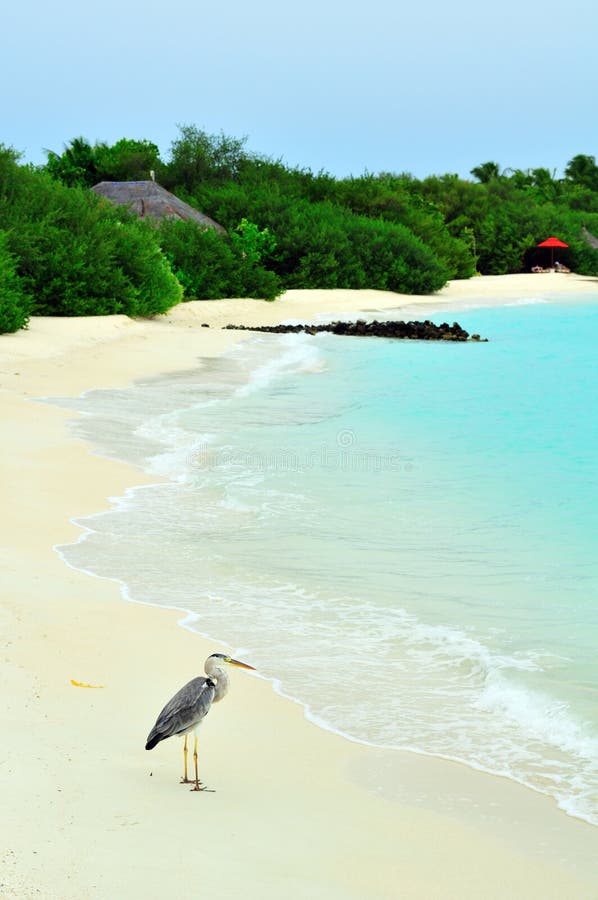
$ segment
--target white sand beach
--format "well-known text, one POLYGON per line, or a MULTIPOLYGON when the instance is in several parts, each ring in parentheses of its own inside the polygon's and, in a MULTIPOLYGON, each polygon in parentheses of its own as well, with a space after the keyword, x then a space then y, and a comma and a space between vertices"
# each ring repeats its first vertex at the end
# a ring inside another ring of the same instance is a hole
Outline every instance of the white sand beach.
POLYGON ((452 283, 436 296, 416 298, 372 291, 291 291, 274 303, 236 299, 183 304, 157 320, 130 320, 123 316, 76 319, 33 318, 28 331, 0 336, 3 507, 2 528, 1 671, 4 699, 0 775, 2 787, 2 835, 0 839, 0 897, 64 900, 184 897, 256 900, 383 900, 495 898, 598 898, 598 829, 566 815, 549 799, 517 784, 443 760, 354 744, 305 720, 301 707, 276 695, 268 681, 232 669, 230 695, 212 710, 201 733, 200 770, 214 792, 193 793, 178 783, 182 766, 181 740, 169 739, 149 754, 144 748, 146 736, 165 700, 201 670, 208 654, 236 649, 209 643, 177 625, 183 614, 125 601, 116 582, 91 577, 68 567, 52 547, 76 540, 80 532, 71 520, 104 509, 129 486, 150 481, 140 470, 95 455, 68 431, 70 412, 31 400, 44 396, 73 396, 93 388, 125 386, 135 379, 194 367, 247 337, 241 332, 220 330, 227 324, 265 324, 374 310, 405 310, 499 304, 520 299, 598 294, 598 280, 574 275, 537 274, 478 278, 452 283))

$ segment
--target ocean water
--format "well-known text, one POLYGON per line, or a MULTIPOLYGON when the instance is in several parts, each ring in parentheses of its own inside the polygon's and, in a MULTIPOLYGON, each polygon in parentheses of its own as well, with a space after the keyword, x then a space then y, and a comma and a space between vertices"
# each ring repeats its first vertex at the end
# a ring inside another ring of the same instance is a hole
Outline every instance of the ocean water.
POLYGON ((457 319, 467 330, 489 336, 489 343, 448 344, 298 335, 259 335, 196 370, 142 382, 124 390, 91 391, 78 398, 52 398, 51 402, 82 412, 72 427, 101 454, 121 458, 161 477, 156 484, 130 489, 109 511, 78 521, 85 529, 78 543, 59 548, 67 563, 96 575, 120 580, 130 599, 188 610, 187 627, 230 644, 285 694, 303 703, 312 719, 353 739, 450 758, 514 779, 552 796, 565 811, 598 825, 598 428, 598 298, 561 303, 540 302, 430 316, 437 321, 457 319))

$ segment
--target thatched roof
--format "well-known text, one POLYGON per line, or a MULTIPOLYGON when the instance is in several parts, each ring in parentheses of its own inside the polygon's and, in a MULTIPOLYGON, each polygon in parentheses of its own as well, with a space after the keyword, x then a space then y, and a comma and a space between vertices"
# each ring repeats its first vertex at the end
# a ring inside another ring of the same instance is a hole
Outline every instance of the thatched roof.
POLYGON ((176 218, 186 221, 191 221, 205 228, 212 228, 224 234, 225 229, 211 218, 187 204, 153 181, 142 181, 112 182, 107 181, 101 182, 91 188, 95 193, 105 197, 117 205, 124 205, 141 218, 152 218, 158 220, 165 218, 176 218))

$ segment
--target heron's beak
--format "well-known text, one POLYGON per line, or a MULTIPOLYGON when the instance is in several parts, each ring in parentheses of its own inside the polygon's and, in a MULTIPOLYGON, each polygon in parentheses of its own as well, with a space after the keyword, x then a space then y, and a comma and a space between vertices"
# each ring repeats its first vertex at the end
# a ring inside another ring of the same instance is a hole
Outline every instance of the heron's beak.
POLYGON ((226 661, 230 664, 234 666, 243 668, 249 670, 255 671, 254 667, 250 665, 234 659, 228 657, 226 661))

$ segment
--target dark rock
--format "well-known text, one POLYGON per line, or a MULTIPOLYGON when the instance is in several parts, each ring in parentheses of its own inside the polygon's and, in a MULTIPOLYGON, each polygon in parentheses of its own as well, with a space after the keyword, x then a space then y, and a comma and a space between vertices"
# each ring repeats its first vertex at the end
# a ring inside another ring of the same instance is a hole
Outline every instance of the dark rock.
MULTIPOLYGON (((429 320, 422 321, 382 321, 375 320, 371 322, 361 319, 354 322, 333 321, 327 324, 282 324, 271 326, 250 326, 229 324, 223 327, 227 329, 245 330, 280 334, 303 332, 312 335, 325 332, 341 335, 382 337, 399 339, 422 340, 467 341, 470 335, 456 321, 450 326, 447 322, 437 326, 429 320)), ((488 341, 472 334, 471 340, 480 341, 488 341)))

